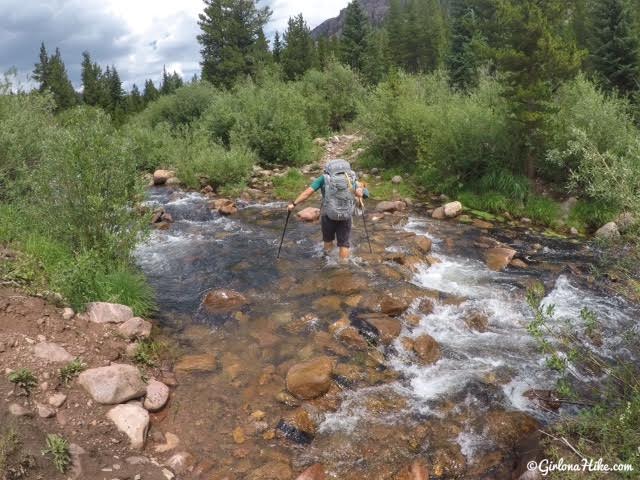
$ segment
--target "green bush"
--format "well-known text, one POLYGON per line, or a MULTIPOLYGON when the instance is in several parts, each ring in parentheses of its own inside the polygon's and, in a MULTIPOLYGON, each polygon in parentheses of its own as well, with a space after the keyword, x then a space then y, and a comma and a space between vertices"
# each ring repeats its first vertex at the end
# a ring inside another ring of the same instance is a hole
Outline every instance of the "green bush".
POLYGON ((580 168, 585 153, 570 147, 572 143, 585 137, 597 152, 609 152, 615 155, 625 155, 638 136, 638 132, 633 122, 629 104, 627 100, 605 94, 581 74, 572 81, 566 83, 558 91, 554 99, 555 111, 546 117, 544 132, 547 149, 546 161, 542 164, 542 170, 548 178, 556 182, 561 179, 568 180, 570 172, 580 168))
POLYGON ((171 166, 182 153, 183 147, 180 136, 174 133, 168 123, 160 123, 153 127, 145 126, 141 121, 137 120, 128 124, 121 132, 122 136, 130 143, 132 150, 132 156, 135 160, 137 165, 137 169, 148 172, 152 172, 159 168, 165 168, 171 166))
POLYGON ((356 73, 349 68, 335 61, 331 61, 323 71, 309 70, 298 84, 304 100, 305 116, 314 136, 324 136, 331 130, 340 130, 356 118, 359 104, 364 100, 366 91, 356 73))
POLYGON ((271 81, 260 88, 252 84, 246 84, 238 89, 237 93, 241 106, 241 111, 236 114, 236 122, 231 131, 231 144, 244 144, 256 152, 261 162, 266 165, 298 165, 308 163, 313 157, 313 150, 311 134, 303 109, 304 99, 293 86, 281 82, 271 81))
POLYGON ((26 95, 0 95, 0 201, 28 195, 30 185, 27 179, 27 173, 40 163, 43 155, 44 141, 47 137, 53 122, 53 112, 55 105, 52 97, 48 95, 32 94, 26 95))
POLYGON ((167 123, 173 128, 189 125, 194 121, 201 117, 215 97, 217 90, 213 86, 206 82, 200 82, 179 88, 174 94, 162 96, 157 100, 150 104, 140 116, 147 125, 154 127, 162 123, 167 123))
POLYGON ((215 188, 231 184, 246 183, 250 175, 252 167, 257 163, 257 157, 251 150, 243 146, 231 146, 230 150, 209 140, 208 136, 200 132, 185 132, 184 150, 175 164, 178 176, 190 188, 200 189, 203 184, 209 183, 215 188))
POLYGON ((75 251, 99 251, 102 256, 116 260, 127 260, 147 222, 133 207, 143 197, 142 182, 137 170, 131 143, 117 134, 108 117, 101 110, 79 107, 63 114, 60 118, 60 125, 46 141, 43 163, 36 168, 30 178, 34 191, 33 200, 39 228, 51 237, 69 246, 75 251))
POLYGON ((236 97, 232 92, 224 91, 226 92, 220 92, 212 99, 208 109, 204 113, 198 123, 198 127, 208 133, 212 141, 220 144, 227 148, 231 146, 231 132, 236 123, 238 116, 242 110, 242 106, 236 97))
POLYGON ((373 154, 379 156, 388 164, 416 170, 421 181, 426 187, 445 192, 460 189, 497 169, 512 171, 514 166, 513 141, 509 131, 506 105, 500 94, 501 88, 498 82, 489 78, 483 78, 478 88, 467 93, 452 91, 445 75, 438 73, 426 76, 411 76, 402 73, 394 75, 387 81, 379 85, 363 105, 360 122, 367 133, 373 154))

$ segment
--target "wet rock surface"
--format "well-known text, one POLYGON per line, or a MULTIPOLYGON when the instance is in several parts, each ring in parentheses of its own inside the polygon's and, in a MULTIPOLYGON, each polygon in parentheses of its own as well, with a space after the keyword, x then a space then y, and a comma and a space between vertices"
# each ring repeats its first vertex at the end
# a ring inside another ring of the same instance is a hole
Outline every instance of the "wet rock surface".
MULTIPOLYGON (((550 385, 525 327, 531 318, 525 303, 526 286, 536 279, 544 282, 551 300, 566 309, 577 295, 601 306, 603 301, 562 268, 566 258, 588 264, 588 256, 572 243, 540 238, 459 217, 443 222, 430 219, 424 205, 409 208, 403 201, 366 214, 374 254, 370 254, 360 219, 353 219, 353 261, 341 266, 334 255, 323 256, 318 224, 290 221, 279 260, 274 260, 286 213, 285 204, 239 204, 237 213, 227 218, 211 210, 200 194, 169 200, 161 188, 151 196, 175 218, 170 231, 155 231, 149 244, 140 248, 136 258, 160 294, 162 329, 178 343, 175 362, 167 367, 176 373, 179 386, 171 391, 170 406, 153 415, 148 448, 168 448, 170 435, 179 437, 179 445, 164 453, 163 462, 182 451, 191 455, 187 472, 205 471, 222 478, 295 478, 314 475, 343 479, 510 478, 520 445, 537 424, 528 412, 517 411, 524 405, 545 416, 524 394, 532 382, 539 391, 550 385), (213 303, 227 321, 200 315, 207 292, 230 290, 243 297, 235 304, 213 303), (505 247, 515 252, 498 273, 487 266, 487 250, 505 247), (519 258, 528 268, 512 263, 519 258), (155 428, 163 435, 154 441, 155 428)), ((608 319, 621 323, 620 308, 611 304, 608 319)))

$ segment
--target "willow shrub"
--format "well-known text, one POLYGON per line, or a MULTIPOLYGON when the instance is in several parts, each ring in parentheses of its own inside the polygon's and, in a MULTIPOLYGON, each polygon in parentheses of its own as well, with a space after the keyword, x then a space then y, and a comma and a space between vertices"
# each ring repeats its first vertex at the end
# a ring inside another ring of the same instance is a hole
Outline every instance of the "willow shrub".
POLYGON ((181 140, 183 147, 181 154, 177 159, 175 165, 178 177, 190 188, 200 188, 204 184, 210 184, 215 188, 232 185, 245 184, 249 177, 253 167, 257 162, 256 154, 244 145, 233 145, 228 149, 210 140, 209 136, 200 130, 183 132, 181 140))
MULTIPOLYGON (((576 193, 602 207, 602 211, 610 215, 607 222, 616 217, 609 212, 617 210, 637 211, 640 207, 640 132, 636 126, 627 100, 605 94, 582 76, 578 76, 575 80, 564 85, 559 91, 555 100, 557 112, 549 117, 545 126, 548 148, 545 166, 548 173, 563 179, 569 191, 576 193)), ((595 212, 595 216, 604 217, 595 212)))
POLYGON ((218 92, 217 89, 207 82, 199 82, 178 88, 173 94, 160 96, 157 100, 153 102, 140 114, 140 118, 148 125, 152 127, 162 123, 167 123, 173 128, 188 125, 199 118, 206 111, 218 92))
POLYGON ((501 88, 498 82, 489 78, 483 78, 478 88, 467 93, 452 90, 445 75, 440 72, 425 76, 415 76, 398 73, 379 85, 361 107, 360 123, 367 133, 372 152, 386 163, 414 170, 422 182, 429 188, 450 192, 472 188, 479 179, 498 170, 510 172, 514 169, 513 140, 509 130, 506 104, 501 96, 501 88))
POLYGON ((346 125, 355 120, 358 110, 358 105, 364 100, 366 92, 358 75, 348 67, 334 61, 329 63, 323 71, 315 70, 309 70, 297 84, 304 99, 305 116, 314 136, 324 136, 330 132, 343 129, 346 125))

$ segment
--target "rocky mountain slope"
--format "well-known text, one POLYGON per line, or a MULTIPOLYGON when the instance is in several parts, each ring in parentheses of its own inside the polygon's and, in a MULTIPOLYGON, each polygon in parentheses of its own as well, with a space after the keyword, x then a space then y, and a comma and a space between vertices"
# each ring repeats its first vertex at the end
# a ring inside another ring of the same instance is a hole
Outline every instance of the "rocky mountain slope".
MULTIPOLYGON (((343 8, 338 17, 328 19, 312 30, 312 36, 316 39, 324 36, 331 37, 341 34, 344 25, 346 14, 346 8, 343 8)), ((360 0, 361 4, 366 11, 372 24, 377 25, 381 24, 385 17, 389 9, 390 4, 390 0, 360 0)))

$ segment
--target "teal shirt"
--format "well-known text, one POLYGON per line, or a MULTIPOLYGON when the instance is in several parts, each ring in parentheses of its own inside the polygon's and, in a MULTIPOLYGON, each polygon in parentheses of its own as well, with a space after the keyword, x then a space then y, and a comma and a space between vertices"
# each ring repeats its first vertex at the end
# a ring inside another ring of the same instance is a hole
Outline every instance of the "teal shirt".
MULTIPOLYGON (((325 180, 324 175, 322 175, 318 177, 311 183, 310 188, 311 188, 315 191, 316 191, 324 187, 325 180)), ((363 193, 364 198, 368 198, 369 194, 368 189, 364 188, 363 193)), ((361 186, 359 182, 356 182, 356 188, 359 188, 361 186)))

